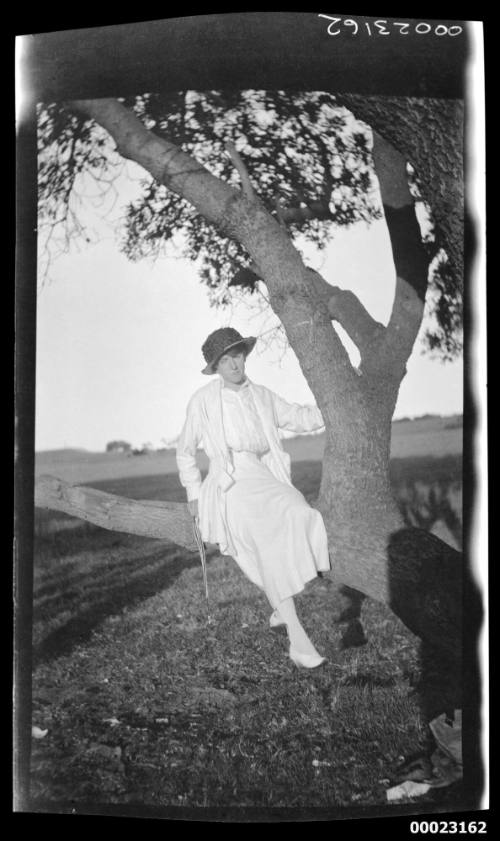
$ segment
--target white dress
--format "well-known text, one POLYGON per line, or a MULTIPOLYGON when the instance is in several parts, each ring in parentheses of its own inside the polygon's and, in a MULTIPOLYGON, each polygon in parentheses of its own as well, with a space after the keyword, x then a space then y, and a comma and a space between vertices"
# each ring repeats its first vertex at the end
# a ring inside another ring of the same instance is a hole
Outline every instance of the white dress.
POLYGON ((244 385, 237 391, 222 387, 222 416, 227 445, 231 451, 234 468, 234 483, 224 495, 225 505, 225 520, 231 542, 235 550, 235 560, 243 572, 254 584, 263 589, 272 607, 276 607, 281 601, 302 591, 307 582, 315 578, 318 572, 330 570, 326 530, 320 513, 309 505, 302 494, 294 487, 278 480, 261 460, 269 445, 249 388, 244 385))

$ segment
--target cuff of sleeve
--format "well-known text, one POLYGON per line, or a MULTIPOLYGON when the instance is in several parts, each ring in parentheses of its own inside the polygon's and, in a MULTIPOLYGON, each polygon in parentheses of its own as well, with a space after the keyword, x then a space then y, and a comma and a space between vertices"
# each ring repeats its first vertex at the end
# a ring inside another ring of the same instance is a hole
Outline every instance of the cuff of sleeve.
POLYGON ((189 502, 198 499, 201 485, 193 485, 186 488, 187 496, 187 501, 189 502))

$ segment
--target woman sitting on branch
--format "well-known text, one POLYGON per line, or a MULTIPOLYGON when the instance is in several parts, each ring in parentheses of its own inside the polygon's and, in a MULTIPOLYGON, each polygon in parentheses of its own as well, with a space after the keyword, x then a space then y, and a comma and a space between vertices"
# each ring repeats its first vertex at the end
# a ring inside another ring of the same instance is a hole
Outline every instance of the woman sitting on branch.
POLYGON ((221 553, 231 555, 249 580, 263 590, 273 610, 270 620, 271 627, 286 626, 290 642, 289 656, 296 665, 312 669, 326 660, 318 652, 299 621, 293 599, 319 572, 330 569, 326 530, 320 513, 309 505, 303 496, 291 483, 290 458, 282 447, 279 429, 300 433, 316 431, 325 426, 318 407, 290 404, 267 388, 249 381, 245 372, 246 358, 256 343, 254 336, 245 338, 233 328, 221 328, 209 335, 201 349, 207 365, 202 372, 207 375, 219 374, 218 379, 197 391, 189 402, 186 420, 177 446, 177 462, 182 485, 186 488, 189 511, 198 521, 203 541, 219 544, 221 553), (196 449, 201 441, 210 461, 208 474, 203 483, 196 462, 196 449))

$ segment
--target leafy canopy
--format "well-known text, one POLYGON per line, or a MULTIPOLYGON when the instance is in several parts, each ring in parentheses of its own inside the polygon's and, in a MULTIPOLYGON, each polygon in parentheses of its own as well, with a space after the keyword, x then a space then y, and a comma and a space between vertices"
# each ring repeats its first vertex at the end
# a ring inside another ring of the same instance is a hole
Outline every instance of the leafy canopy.
MULTIPOLYGON (((300 233, 305 241, 323 249, 335 235, 335 228, 380 216, 371 156, 369 130, 345 109, 337 106, 334 95, 324 92, 262 91, 247 90, 147 94, 123 100, 150 130, 183 148, 215 175, 238 187, 240 178, 226 151, 226 142, 232 142, 243 159, 254 188, 271 213, 281 215, 279 208, 296 211, 287 226, 292 238, 300 233), (301 218, 300 209, 313 211, 314 218, 301 218)), ((94 182, 104 203, 124 165, 106 132, 92 121, 86 120, 61 103, 39 106, 39 200, 40 226, 46 228, 45 240, 68 244, 76 237, 89 238, 82 216, 84 183, 94 182)), ((168 254, 173 244, 181 256, 196 262, 214 306, 230 302, 235 274, 251 264, 249 257, 240 244, 221 235, 219 231, 205 221, 190 204, 148 176, 141 179, 139 195, 128 203, 120 230, 120 248, 131 261, 168 254)), ((428 334, 428 344, 453 357, 458 349, 456 334, 460 327, 461 310, 453 280, 446 272, 446 260, 439 259, 432 274, 435 322, 434 331, 428 334)), ((254 291, 252 283, 246 284, 247 291, 254 291)))

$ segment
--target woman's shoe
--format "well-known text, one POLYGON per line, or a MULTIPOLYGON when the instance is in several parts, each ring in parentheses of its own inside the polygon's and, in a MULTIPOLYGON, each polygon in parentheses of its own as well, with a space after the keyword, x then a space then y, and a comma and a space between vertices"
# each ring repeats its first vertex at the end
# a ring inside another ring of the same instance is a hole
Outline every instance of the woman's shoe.
POLYGON ((275 628, 279 627, 286 626, 286 624, 277 613, 275 610, 271 615, 269 620, 269 624, 271 628, 275 628))
POLYGON ((327 659, 318 654, 312 655, 304 654, 296 651, 290 646, 289 656, 293 663, 299 667, 308 668, 310 669, 315 668, 326 662, 327 659))

